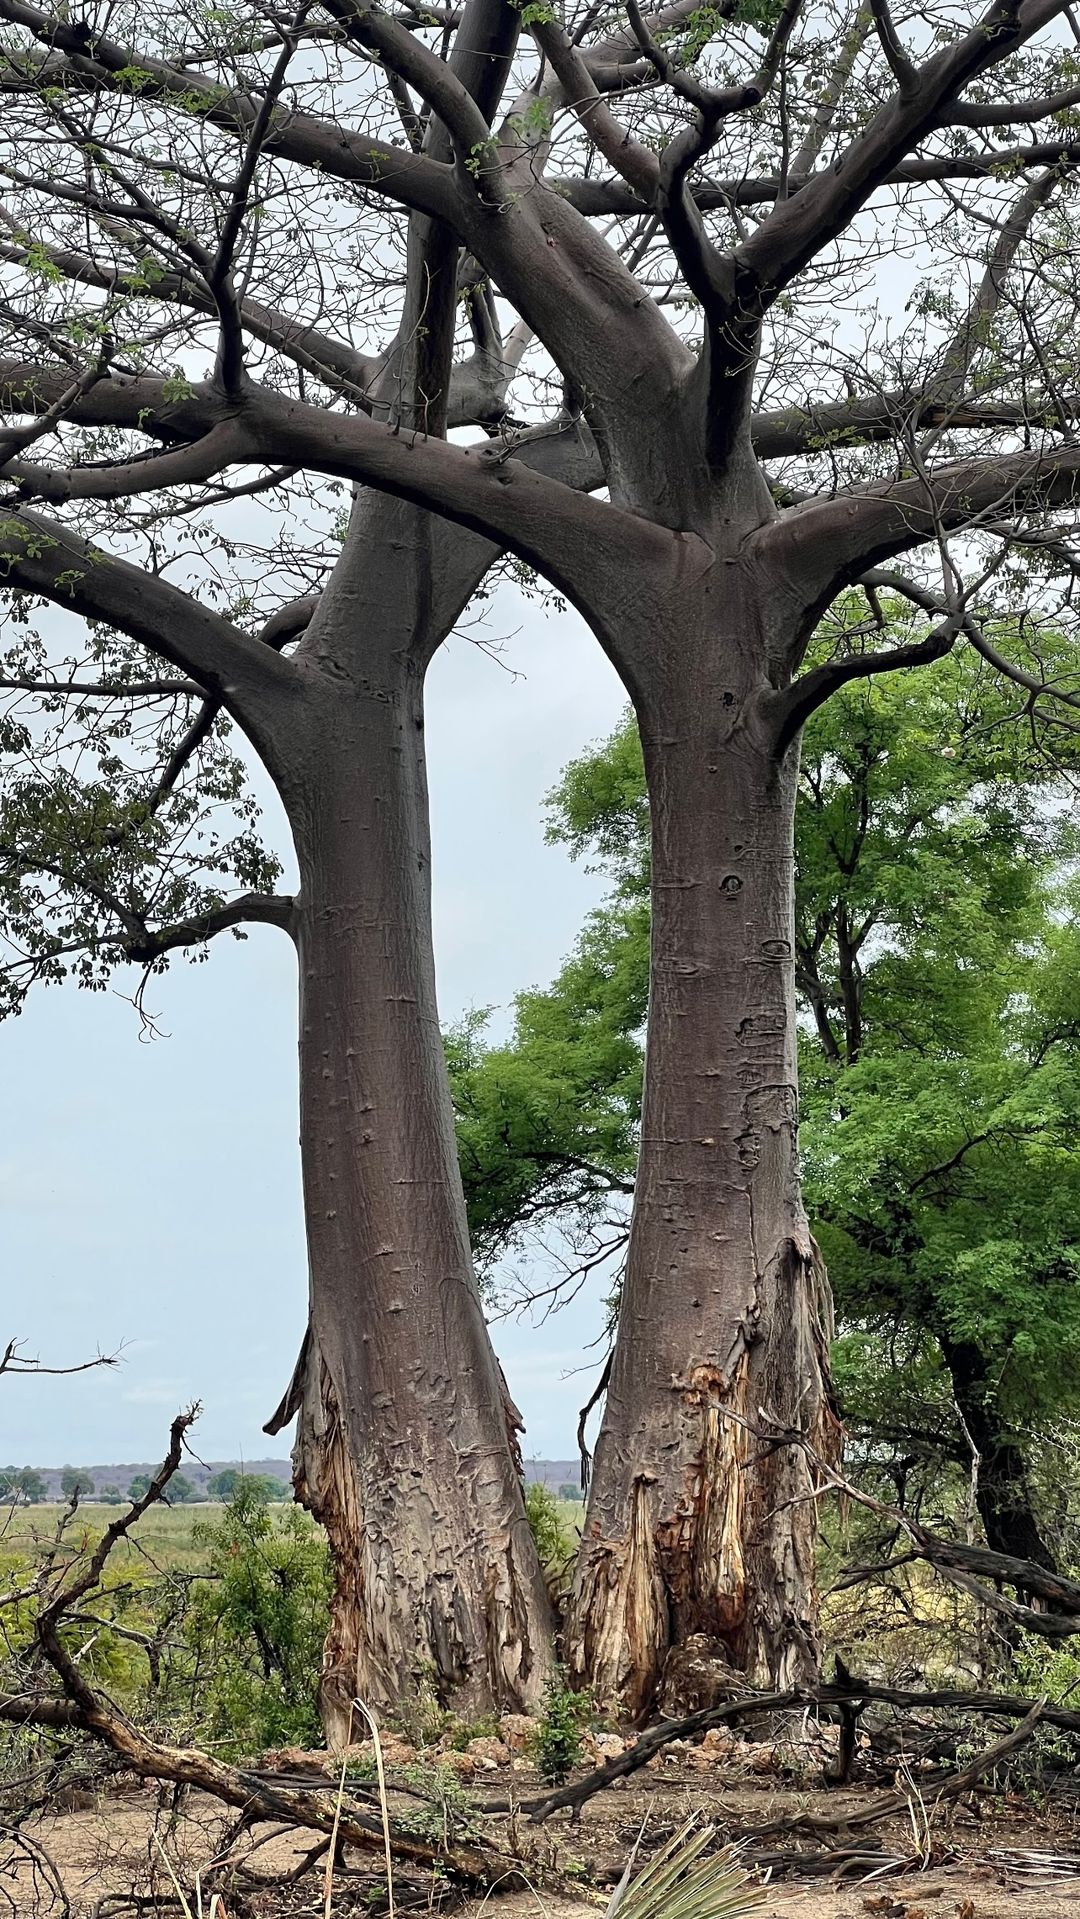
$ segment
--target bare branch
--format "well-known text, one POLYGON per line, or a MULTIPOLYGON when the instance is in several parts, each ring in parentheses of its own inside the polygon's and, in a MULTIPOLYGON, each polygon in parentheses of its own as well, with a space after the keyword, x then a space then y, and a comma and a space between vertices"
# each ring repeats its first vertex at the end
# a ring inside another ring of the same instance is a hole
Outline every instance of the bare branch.
POLYGON ((946 615, 922 641, 894 648, 842 655, 817 667, 795 679, 782 694, 776 695, 770 706, 775 716, 774 755, 781 758, 812 714, 845 684, 875 675, 925 665, 943 657, 951 650, 964 624, 963 614, 946 615))
POLYGON ((235 396, 239 390, 244 370, 243 310, 232 283, 233 263, 256 173, 307 12, 304 5, 282 37, 282 47, 255 116, 240 167, 233 184, 230 202, 222 227, 218 249, 207 276, 208 287, 219 313, 220 329, 217 375, 226 393, 235 396))
POLYGON ((653 206, 660 183, 660 163, 652 150, 634 137, 618 120, 606 103, 585 57, 560 24, 554 19, 535 23, 532 30, 537 42, 560 81, 566 101, 598 149, 627 183, 645 206, 653 206))
POLYGON ((244 723, 257 727, 260 698, 291 683, 291 669, 270 650, 200 602, 169 583, 93 545, 64 524, 21 507, 0 523, 0 579, 39 592, 59 605, 119 628, 183 671, 195 674, 201 688, 217 696, 244 723))
POLYGON ((840 588, 855 581, 871 567, 935 538, 939 529, 949 532, 1001 519, 1003 513, 1029 513, 1076 499, 1080 491, 1080 448, 1068 445, 1042 452, 1025 452, 953 462, 929 469, 928 476, 871 484, 830 500, 813 501, 790 508, 755 538, 763 550, 770 545, 791 569, 810 608, 826 605, 840 588))
MULTIPOLYGON (((50 14, 22 0, 0 0, 0 18, 30 31, 47 51, 38 83, 69 77, 73 85, 122 89, 133 65, 146 74, 141 96, 146 101, 162 100, 234 135, 250 136, 259 108, 249 93, 226 87, 188 67, 178 67, 112 41, 105 35, 89 36, 83 23, 72 23, 60 13, 50 14)), ((435 161, 333 122, 278 107, 267 131, 262 150, 350 179, 391 200, 454 222, 459 203, 452 171, 435 161)))
POLYGON ((923 63, 905 92, 883 106, 835 165, 809 182, 800 193, 778 205, 749 238, 734 250, 733 261, 740 285, 739 316, 744 325, 758 316, 810 259, 847 226, 867 200, 926 133, 940 121, 949 104, 977 77, 1002 61, 1062 11, 1064 0, 994 0, 973 30, 923 63))

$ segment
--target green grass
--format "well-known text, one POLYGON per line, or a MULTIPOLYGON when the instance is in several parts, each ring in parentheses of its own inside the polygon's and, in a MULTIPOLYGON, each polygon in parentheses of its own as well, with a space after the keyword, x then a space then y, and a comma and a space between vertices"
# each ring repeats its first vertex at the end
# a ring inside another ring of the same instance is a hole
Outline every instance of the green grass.
MULTIPOLYGON (((205 1502, 190 1506, 153 1506, 132 1529, 131 1534, 114 1549, 112 1564, 116 1570, 128 1562, 151 1560, 159 1570, 196 1570, 205 1562, 206 1548, 193 1537, 198 1520, 219 1520, 223 1509, 219 1503, 205 1502)), ((66 1505, 44 1504, 4 1510, 0 1525, 0 1558, 25 1558, 36 1545, 46 1545, 55 1539, 57 1526, 66 1505)), ((64 1530, 64 1552, 95 1544, 108 1525, 124 1511, 124 1507, 82 1502, 64 1530)))
MULTIPOLYGON (((207 1501, 187 1506, 166 1507, 159 1504, 150 1509, 114 1551, 111 1564, 114 1573, 130 1563, 152 1561, 152 1570, 197 1572, 205 1563, 207 1548, 193 1537, 198 1522, 217 1522, 224 1509, 220 1503, 207 1501)), ((55 1536, 58 1520, 67 1508, 64 1504, 49 1503, 32 1506, 0 1509, 0 1562, 26 1558, 36 1542, 47 1545, 55 1536)), ((65 1531, 65 1551, 95 1543, 109 1523, 124 1511, 124 1507, 89 1501, 82 1503, 65 1531)), ((559 1501, 559 1515, 572 1538, 581 1526, 584 1508, 580 1502, 559 1501)))

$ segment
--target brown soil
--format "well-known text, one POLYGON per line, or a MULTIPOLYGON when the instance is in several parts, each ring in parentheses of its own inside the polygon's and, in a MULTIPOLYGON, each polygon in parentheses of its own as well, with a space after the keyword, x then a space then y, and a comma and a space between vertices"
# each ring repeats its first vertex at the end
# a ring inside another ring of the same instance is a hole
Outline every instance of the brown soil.
MULTIPOLYGON (((1080 1804, 1071 1795, 1053 1794, 1038 1811, 1012 1795, 984 1794, 930 1816, 929 1833, 916 1817, 883 1823, 859 1835, 860 1848, 873 1856, 859 1878, 840 1883, 789 1876, 767 1887, 761 1919, 1080 1919, 1080 1804)), ((748 1777, 721 1763, 703 1773, 680 1758, 659 1764, 588 1801, 576 1826, 561 1812, 540 1828, 512 1821, 534 1891, 498 1891, 464 1910, 467 1919, 595 1919, 645 1820, 645 1848, 695 1816, 714 1822, 721 1837, 734 1840, 749 1828, 809 1810, 835 1816, 865 1803, 868 1789, 840 1792, 797 1786, 774 1777, 748 1777)), ((219 1855, 230 1828, 216 1805, 192 1795, 177 1812, 151 1787, 104 1794, 92 1809, 41 1814, 27 1830, 62 1875, 74 1919, 106 1919, 121 1912, 112 1895, 136 1893, 145 1903, 124 1913, 146 1913, 148 1898, 171 1893, 170 1868, 188 1889, 219 1855)), ((249 1862, 245 1880, 227 1893, 227 1919, 321 1919, 324 1909, 324 1861, 287 1885, 282 1883, 318 1838, 261 1827, 229 1849, 249 1862)), ((335 1919, 370 1911, 380 1885, 377 1859, 350 1853, 334 1877, 332 1908, 335 1919)), ((0 1853, 0 1906, 6 1894, 20 1918, 59 1919, 62 1909, 23 1860, 14 1876, 0 1853)), ((476 1799, 535 1794, 538 1782, 519 1763, 513 1772, 486 1773, 472 1789, 476 1799)), ((401 1906, 431 1910, 431 1887, 402 1873, 397 1888, 401 1906)), ((764 1843, 790 1851, 798 1842, 782 1836, 764 1843)))

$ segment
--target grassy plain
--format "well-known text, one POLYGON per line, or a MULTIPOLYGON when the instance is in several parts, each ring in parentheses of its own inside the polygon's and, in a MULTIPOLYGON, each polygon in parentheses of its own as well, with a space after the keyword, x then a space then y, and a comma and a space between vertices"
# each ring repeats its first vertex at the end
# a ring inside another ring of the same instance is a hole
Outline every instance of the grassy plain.
MULTIPOLYGON (((170 1507, 159 1504, 150 1509, 114 1551, 113 1569, 140 1558, 152 1571, 197 1571, 205 1561, 206 1547, 198 1536, 199 1525, 219 1521, 224 1510, 222 1503, 208 1501, 170 1507)), ((58 1526, 68 1507, 61 1503, 44 1503, 39 1505, 0 1509, 0 1560, 26 1558, 55 1539, 58 1526)), ((90 1501, 82 1503, 64 1530, 66 1552, 96 1540, 125 1507, 90 1501)), ((559 1501, 559 1518, 570 1538, 574 1538, 581 1524, 584 1508, 580 1502, 559 1501)), ((271 1512, 281 1512, 289 1502, 271 1507, 271 1512)))
MULTIPOLYGON (((219 1520, 224 1509, 220 1503, 204 1502, 189 1506, 167 1507, 159 1504, 151 1508, 116 1548, 112 1565, 141 1560, 153 1571, 196 1570, 205 1558, 205 1547, 195 1534, 198 1523, 219 1520)), ((44 1503, 39 1505, 5 1508, 0 1523, 0 1558, 25 1558, 54 1541, 67 1505, 44 1503)), ((63 1540, 66 1553, 97 1540, 109 1524, 124 1511, 125 1507, 86 1501, 64 1527, 63 1540)))

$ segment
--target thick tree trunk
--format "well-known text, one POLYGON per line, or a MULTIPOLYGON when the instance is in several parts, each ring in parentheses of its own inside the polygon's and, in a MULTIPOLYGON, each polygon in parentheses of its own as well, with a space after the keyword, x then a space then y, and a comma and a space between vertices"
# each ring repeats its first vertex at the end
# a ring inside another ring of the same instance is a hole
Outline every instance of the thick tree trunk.
POLYGON ((428 1678, 442 1701, 465 1714, 534 1704, 550 1669, 552 1622, 546 1589, 524 1510, 515 1432, 518 1422, 488 1337, 471 1260, 437 1012, 431 944, 421 669, 403 647, 369 650, 362 674, 330 676, 316 654, 309 713, 296 719, 309 744, 290 756, 307 771, 286 794, 302 873, 295 928, 300 964, 301 1138, 310 1263, 310 1324, 297 1374, 274 1423, 300 1415, 294 1456, 298 1494, 327 1528, 337 1575, 321 1694, 324 1725, 333 1744, 349 1737, 351 1698, 393 1707, 428 1678))
POLYGON ((988 1546, 997 1551, 1056 1571, 1055 1557, 1042 1535, 1034 1509, 1026 1462, 1020 1447, 1003 1428, 985 1358, 974 1346, 942 1337, 939 1341, 952 1383, 955 1400, 978 1456, 976 1499, 988 1546))
POLYGON ((802 1209, 797 1158, 797 1082, 793 952, 793 831, 798 749, 776 764, 749 721, 752 697, 697 681, 688 643, 676 711, 642 726, 652 817, 652 972, 640 1162, 617 1342, 596 1456, 568 1637, 568 1657, 574 1674, 636 1713, 649 1709, 669 1650, 694 1632, 719 1639, 731 1663, 754 1680, 785 1686, 812 1678, 818 1661, 813 1565, 816 1529, 814 1468, 797 1445, 764 1445, 750 1429, 796 1429, 828 1455, 838 1431, 827 1396, 830 1294, 802 1209))

